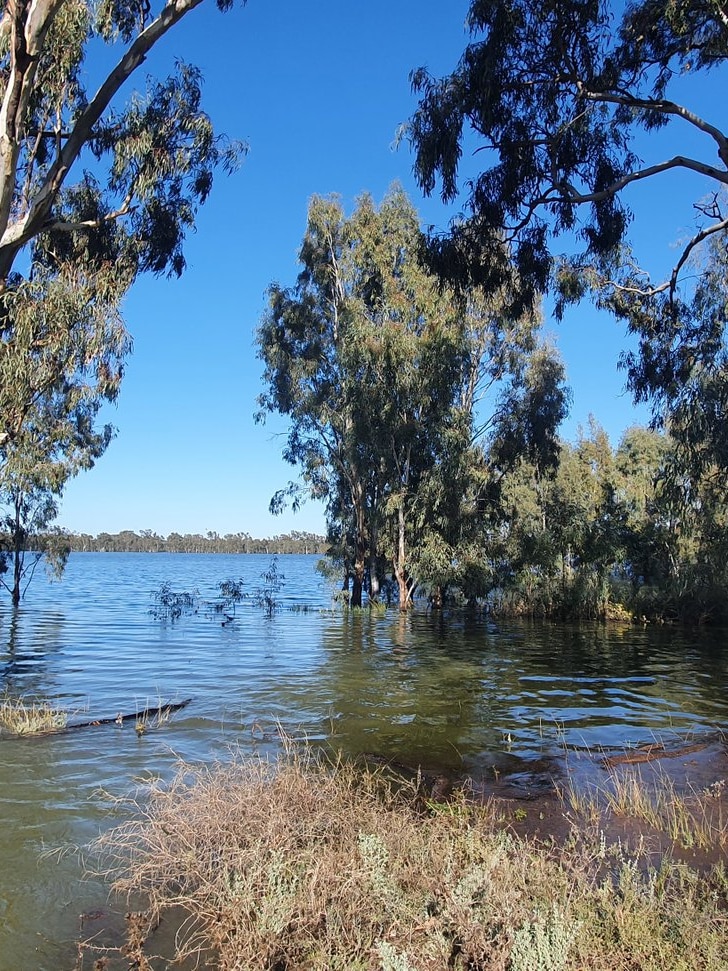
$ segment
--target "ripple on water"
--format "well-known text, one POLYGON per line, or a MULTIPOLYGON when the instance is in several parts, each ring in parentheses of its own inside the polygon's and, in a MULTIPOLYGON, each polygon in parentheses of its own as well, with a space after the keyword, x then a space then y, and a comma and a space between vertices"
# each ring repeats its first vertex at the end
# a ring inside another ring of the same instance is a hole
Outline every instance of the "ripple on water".
POLYGON ((284 607, 313 606, 313 611, 282 610, 268 619, 248 599, 238 605, 230 625, 204 607, 224 578, 243 578, 245 591, 254 592, 268 557, 73 554, 61 585, 37 580, 19 611, 0 611, 0 688, 14 694, 33 694, 63 706, 79 719, 106 717, 192 696, 192 704, 139 738, 132 724, 104 726, 44 739, 0 739, 0 969, 72 967, 79 912, 104 904, 105 890, 98 884, 83 882, 78 856, 59 850, 87 842, 127 810, 113 799, 172 775, 179 760, 202 763, 228 759, 232 750, 267 755, 275 753, 279 730, 332 745, 346 754, 373 753, 408 764, 485 774, 520 771, 525 761, 537 758, 556 765, 566 748, 623 748, 662 733, 728 724, 728 666, 723 637, 668 631, 502 624, 500 631, 485 619, 390 613, 372 616, 328 612, 329 595, 315 571, 316 557, 282 557, 284 607), (178 592, 199 590, 202 609, 173 623, 156 620, 149 612, 152 592, 167 582, 178 592))

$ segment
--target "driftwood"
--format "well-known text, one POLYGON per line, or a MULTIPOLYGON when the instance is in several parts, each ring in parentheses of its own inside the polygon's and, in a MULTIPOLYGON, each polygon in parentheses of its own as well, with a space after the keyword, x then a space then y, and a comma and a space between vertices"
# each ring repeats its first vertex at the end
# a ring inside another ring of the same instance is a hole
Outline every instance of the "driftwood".
POLYGON ((177 703, 169 703, 153 707, 147 707, 137 712, 125 714, 120 713, 113 717, 91 720, 67 725, 57 731, 63 732, 112 724, 122 724, 129 721, 144 723, 155 718, 165 718, 170 714, 187 706, 193 700, 189 698, 177 703))
POLYGON ((703 750, 715 741, 715 736, 702 742, 669 749, 662 743, 657 743, 646 745, 634 750, 620 754, 607 757, 602 760, 602 765, 607 768, 615 767, 619 765, 644 763, 663 758, 679 758, 703 750))

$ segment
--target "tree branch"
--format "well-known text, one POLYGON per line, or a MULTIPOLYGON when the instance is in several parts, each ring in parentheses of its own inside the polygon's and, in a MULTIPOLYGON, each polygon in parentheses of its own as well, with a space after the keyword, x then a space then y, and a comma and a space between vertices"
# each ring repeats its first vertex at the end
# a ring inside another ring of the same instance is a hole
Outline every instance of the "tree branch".
MULTIPOLYGON (((8 226, 9 204, 4 215, 0 203, 0 226, 6 226, 0 238, 0 281, 6 278, 20 249, 44 227, 50 211, 68 173, 91 135, 93 128, 123 84, 146 58, 147 54, 160 39, 189 12, 204 0, 170 0, 156 19, 136 37, 79 117, 38 192, 34 196, 29 210, 22 219, 8 226)), ((11 172, 5 171, 0 175, 14 184, 15 168, 14 164, 11 172)), ((0 138, 4 137, 5 119, 0 111, 0 138)), ((59 4, 62 0, 37 0, 38 3, 59 4)), ((19 145, 11 143, 16 157, 19 145)), ((5 163, 0 142, 0 160, 5 163)), ((12 200, 12 186, 9 195, 12 200)))
POLYGON ((728 186, 728 171, 721 170, 702 162, 683 156, 676 156, 665 161, 631 173, 625 174, 603 190, 583 193, 568 183, 552 186, 545 193, 528 204, 528 216, 515 227, 508 227, 507 232, 514 233, 526 225, 534 211, 541 206, 560 203, 577 205, 599 202, 616 195, 627 186, 633 183, 675 168, 685 168, 703 175, 728 186))
POLYGON ((2 21, 2 32, 10 35, 10 66, 7 83, 0 109, 0 230, 4 235, 12 210, 22 133, 27 115, 41 52, 45 37, 64 0, 10 0, 2 21))
POLYGON ((670 304, 674 306, 674 297, 677 286, 679 272, 686 262, 693 249, 710 236, 717 232, 721 232, 728 229, 728 217, 720 222, 714 224, 700 231, 689 241, 673 271, 669 285, 670 291, 670 304))
POLYGON ((71 232, 84 229, 97 229, 105 225, 123 217, 134 211, 138 207, 131 205, 133 196, 128 194, 122 205, 116 210, 106 214, 101 219, 92 219, 73 222, 61 220, 54 220, 50 221, 43 226, 44 230, 52 231, 71 232))
POLYGON ((675 102, 668 100, 659 100, 637 98, 628 94, 620 95, 612 95, 601 92, 591 92, 579 85, 579 93, 589 101, 614 104, 628 107, 637 108, 680 117, 715 140, 718 146, 718 154, 722 162, 728 167, 728 138, 721 130, 687 108, 675 102))

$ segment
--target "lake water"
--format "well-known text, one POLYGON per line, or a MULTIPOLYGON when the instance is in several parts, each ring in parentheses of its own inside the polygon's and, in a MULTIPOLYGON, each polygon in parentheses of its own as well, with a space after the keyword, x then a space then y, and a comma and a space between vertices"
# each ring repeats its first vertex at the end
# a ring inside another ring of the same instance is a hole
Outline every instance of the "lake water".
MULTIPOLYGON (((274 753, 277 726, 291 735, 329 744, 348 755, 369 753, 407 764, 484 778, 527 774, 531 766, 562 768, 564 750, 616 749, 682 732, 728 727, 728 633, 692 632, 669 628, 532 625, 417 612, 343 615, 331 608, 331 591, 315 571, 316 557, 280 557, 278 567, 285 576, 278 611, 270 618, 249 598, 237 605, 233 621, 206 608, 222 579, 242 579, 249 595, 259 589, 271 557, 156 554, 72 554, 61 584, 37 576, 17 611, 0 601, 0 692, 47 699, 71 712, 71 721, 110 717, 167 701, 193 700, 166 723, 138 737, 132 723, 106 725, 43 738, 0 737, 0 971, 60 971, 74 967, 82 913, 107 907, 106 888, 97 880, 84 877, 83 857, 73 851, 125 816, 126 809, 114 801, 156 777, 170 777, 179 761, 204 762, 229 759, 231 751, 274 753), (171 622, 151 615, 151 594, 167 581, 176 592, 199 590, 200 610, 171 622)), ((83 925, 84 936, 94 932, 90 917, 83 925)))

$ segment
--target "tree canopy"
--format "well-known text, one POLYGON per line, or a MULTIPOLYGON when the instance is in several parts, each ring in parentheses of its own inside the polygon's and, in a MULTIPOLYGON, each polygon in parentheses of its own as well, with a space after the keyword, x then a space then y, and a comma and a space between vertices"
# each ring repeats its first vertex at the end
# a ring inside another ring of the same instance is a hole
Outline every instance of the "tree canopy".
POLYGON ((662 294, 674 306, 684 284, 691 254, 704 239, 721 237, 725 246, 728 218, 723 191, 728 184, 728 134, 716 118, 703 117, 692 102, 691 78, 719 68, 728 56, 728 12, 723 3, 706 0, 633 0, 622 7, 603 0, 549 0, 535 5, 524 0, 473 0, 468 21, 472 38, 452 75, 439 79, 421 69, 413 73, 413 85, 421 100, 410 126, 417 180, 427 193, 433 192, 439 179, 444 200, 457 197, 463 152, 473 150, 483 169, 469 182, 468 213, 445 238, 434 240, 433 249, 443 272, 464 282, 499 282, 509 274, 509 251, 519 271, 516 300, 527 300, 548 286, 553 260, 552 239, 566 233, 580 242, 581 251, 561 278, 562 297, 574 300, 590 286, 607 285, 650 298, 662 294), (695 176, 697 229, 680 253, 668 278, 654 283, 639 271, 627 251, 632 213, 625 189, 675 168, 695 176), (677 135, 689 128, 703 136, 699 153, 641 158, 660 142, 643 136, 670 125, 677 135), (685 99, 671 96, 679 78, 685 99), (713 193, 705 200, 705 178, 713 185, 713 193))
MULTIPOLYGON (((234 164, 239 150, 216 138, 210 120, 201 107, 201 78, 197 69, 181 63, 174 74, 163 81, 148 80, 147 92, 136 94, 123 108, 114 99, 151 50, 181 19, 204 0, 170 0, 155 15, 148 0, 90 3, 85 0, 13 0, 6 4, 0 24, 0 258, 0 282, 6 285, 20 252, 31 245, 30 261, 62 262, 78 254, 78 246, 99 260, 124 258, 128 269, 179 273, 185 264, 180 245, 193 220, 196 206, 208 196, 217 164, 234 164), (92 45, 101 41, 112 49, 116 62, 93 94, 84 90, 82 64, 92 45)), ((222 9, 230 8, 232 0, 217 0, 222 9)))
MULTIPOLYGON (((242 147, 216 135, 201 102, 201 76, 194 67, 180 63, 166 80, 147 79, 145 87, 122 102, 122 88, 166 34, 203 0, 171 0, 154 11, 148 0, 101 0, 7 0, 0 21, 0 500, 8 507, 16 554, 32 520, 35 528, 44 529, 67 479, 99 457, 111 438, 111 428, 95 429, 94 420, 103 402, 116 398, 131 342, 120 315, 121 300, 140 272, 180 274, 184 268, 183 242, 210 191, 215 168, 236 166, 242 147), (96 90, 85 90, 86 58, 104 73, 96 90), (44 514, 29 513, 42 495, 44 514)), ((233 0, 216 0, 226 10, 233 0)))

